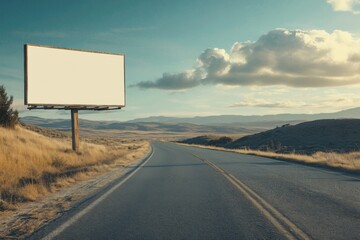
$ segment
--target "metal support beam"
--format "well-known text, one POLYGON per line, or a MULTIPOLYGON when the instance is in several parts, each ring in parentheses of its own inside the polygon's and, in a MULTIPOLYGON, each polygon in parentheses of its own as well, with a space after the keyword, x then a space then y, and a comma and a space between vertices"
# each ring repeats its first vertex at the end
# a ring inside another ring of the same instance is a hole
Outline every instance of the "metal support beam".
POLYGON ((72 147, 73 151, 78 152, 79 150, 79 126, 78 113, 78 109, 71 109, 71 114, 72 132, 72 147))

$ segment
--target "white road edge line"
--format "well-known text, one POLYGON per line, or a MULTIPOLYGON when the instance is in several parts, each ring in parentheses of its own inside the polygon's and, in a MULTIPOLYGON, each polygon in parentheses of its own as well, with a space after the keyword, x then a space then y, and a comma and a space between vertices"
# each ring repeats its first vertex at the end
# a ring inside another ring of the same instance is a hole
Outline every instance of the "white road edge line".
POLYGON ((45 240, 50 240, 54 238, 64 231, 66 229, 77 221, 101 202, 105 199, 113 192, 128 180, 149 161, 153 155, 155 151, 153 148, 151 155, 150 155, 140 166, 124 179, 113 187, 93 202, 78 213, 65 222, 42 239, 45 240))

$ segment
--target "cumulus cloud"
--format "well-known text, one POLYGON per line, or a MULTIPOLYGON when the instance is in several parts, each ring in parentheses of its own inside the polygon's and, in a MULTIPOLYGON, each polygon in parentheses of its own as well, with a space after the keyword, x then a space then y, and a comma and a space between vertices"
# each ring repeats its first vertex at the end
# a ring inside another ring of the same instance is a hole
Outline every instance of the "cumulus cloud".
POLYGON ((351 12, 355 14, 359 14, 360 13, 358 9, 357 11, 356 9, 360 4, 360 0, 327 0, 327 4, 328 2, 332 7, 334 11, 346 11, 351 12))
POLYGON ((354 37, 348 32, 336 30, 331 33, 321 30, 312 30, 308 31, 298 30, 275 29, 262 36, 256 42, 236 42, 229 52, 220 48, 206 49, 198 58, 196 67, 180 73, 164 73, 162 77, 154 81, 146 81, 138 83, 137 86, 144 89, 153 88, 172 90, 186 89, 208 84, 227 86, 260 86, 281 85, 293 87, 319 87, 348 85, 360 83, 360 39, 354 37))

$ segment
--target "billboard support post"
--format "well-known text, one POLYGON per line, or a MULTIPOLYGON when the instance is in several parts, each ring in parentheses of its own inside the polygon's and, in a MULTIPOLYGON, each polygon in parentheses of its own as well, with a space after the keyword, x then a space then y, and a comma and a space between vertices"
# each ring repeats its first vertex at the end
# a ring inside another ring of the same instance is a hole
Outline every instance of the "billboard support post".
POLYGON ((79 126, 78 113, 78 109, 71 109, 71 114, 72 132, 72 147, 73 151, 78 152, 79 150, 79 126))

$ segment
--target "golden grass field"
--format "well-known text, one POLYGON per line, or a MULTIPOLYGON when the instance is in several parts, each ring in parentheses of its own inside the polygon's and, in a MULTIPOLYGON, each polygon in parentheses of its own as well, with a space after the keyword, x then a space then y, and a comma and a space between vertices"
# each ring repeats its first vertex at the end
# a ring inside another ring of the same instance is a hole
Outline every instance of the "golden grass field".
POLYGON ((123 141, 100 139, 88 139, 85 143, 83 138, 80 147, 80 153, 74 153, 71 149, 71 143, 69 138, 62 136, 56 139, 47 137, 41 134, 28 130, 18 125, 15 130, 0 128, 0 211, 13 208, 17 203, 22 202, 35 201, 40 197, 55 191, 76 181, 88 178, 97 173, 102 172, 116 165, 126 165, 139 159, 144 156, 149 149, 149 143, 145 141, 123 141))
POLYGON ((288 154, 271 152, 269 151, 262 151, 246 149, 231 149, 219 147, 190 144, 179 143, 179 144, 189 146, 196 146, 196 147, 212 149, 216 150, 233 152, 237 153, 253 155, 278 159, 289 160, 305 163, 322 165, 336 168, 341 169, 353 171, 360 171, 360 152, 341 153, 327 152, 317 152, 311 155, 304 155, 292 153, 288 154))

